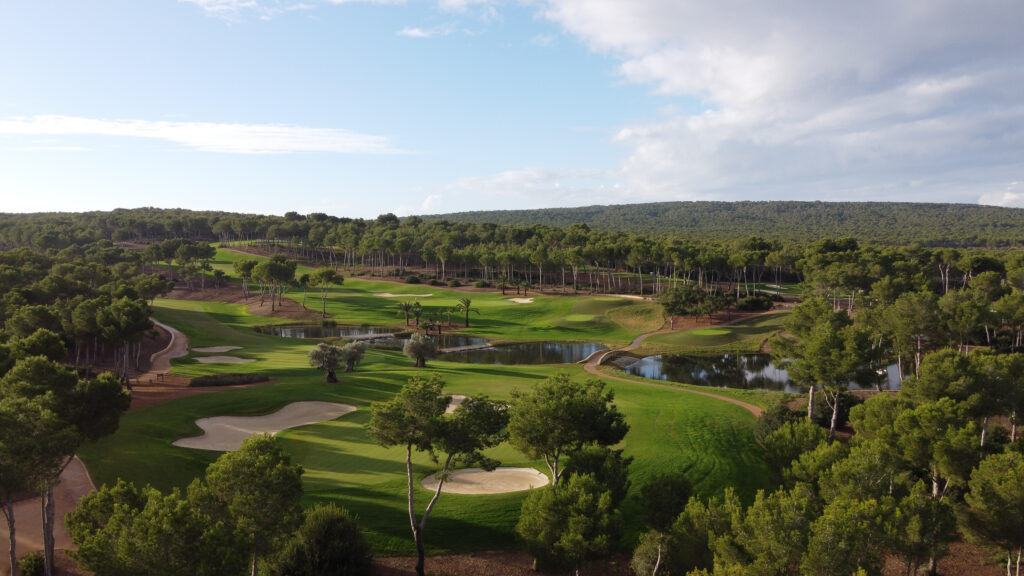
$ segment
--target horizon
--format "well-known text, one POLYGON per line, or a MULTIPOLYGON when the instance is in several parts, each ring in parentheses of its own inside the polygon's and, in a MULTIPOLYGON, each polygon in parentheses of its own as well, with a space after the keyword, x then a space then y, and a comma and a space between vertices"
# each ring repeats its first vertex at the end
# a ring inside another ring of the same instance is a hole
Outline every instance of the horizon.
POLYGON ((17 0, 0 6, 0 76, 8 82, 0 101, 0 193, 7 213, 110 211, 122 205, 280 215, 290 211, 358 218, 617 205, 680 201, 849 201, 971 204, 1020 208, 1024 203, 1024 40, 1017 31, 1024 15, 1022 4, 824 5, 808 2, 773 7, 664 0, 612 3, 595 0, 158 0, 146 3, 115 0, 94 6, 68 0, 45 3, 17 0))

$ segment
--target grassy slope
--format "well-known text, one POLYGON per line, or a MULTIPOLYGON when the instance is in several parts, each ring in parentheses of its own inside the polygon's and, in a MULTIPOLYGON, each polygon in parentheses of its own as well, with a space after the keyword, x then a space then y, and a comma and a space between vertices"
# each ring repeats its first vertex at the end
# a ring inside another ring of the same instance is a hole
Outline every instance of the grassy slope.
MULTIPOLYGON (((240 365, 201 365, 187 358, 176 362, 175 371, 192 375, 220 372, 257 371, 269 373, 275 381, 256 387, 189 397, 126 414, 118 433, 84 449, 81 454, 98 484, 109 483, 118 477, 163 488, 184 485, 200 474, 218 453, 173 447, 170 442, 180 437, 200 433, 193 420, 203 416, 264 414, 296 400, 336 401, 356 405, 360 410, 337 420, 282 432, 287 449, 306 470, 307 503, 332 499, 356 512, 379 553, 411 553, 404 503, 405 482, 402 449, 383 450, 363 433, 370 402, 388 399, 416 371, 401 354, 371 350, 355 374, 344 375, 339 385, 324 385, 321 375, 305 365, 305 355, 312 343, 256 334, 247 328, 267 320, 250 316, 239 306, 205 302, 158 300, 157 317, 178 327, 198 346, 241 345, 236 355, 255 358, 259 361, 240 365)), ((645 479, 664 471, 685 470, 703 495, 717 494, 731 484, 748 500, 764 484, 765 466, 751 440, 753 418, 741 408, 703 397, 645 385, 615 382, 616 399, 632 428, 624 443, 626 454, 635 458, 632 470, 634 496, 645 479)), ((492 496, 444 495, 431 519, 427 540, 434 551, 469 550, 509 546, 514 540, 512 531, 524 493, 492 496)), ((562 369, 583 377, 578 366, 503 367, 433 362, 428 370, 441 372, 451 393, 482 394, 507 400, 512 389, 523 388, 562 369)), ((604 307, 614 305, 615 313, 629 315, 629 305, 594 299, 553 299, 568 303, 567 310, 580 315, 608 314, 604 307)), ((505 464, 542 466, 504 445, 494 451, 505 464)), ((640 528, 635 502, 628 501, 625 508, 633 534, 640 528)), ((426 456, 417 456, 417 473, 421 476, 432 471, 426 456)), ((418 495, 421 508, 428 493, 421 490, 418 495)))
POLYGON ((730 325, 659 334, 647 338, 634 353, 641 356, 667 353, 714 354, 729 352, 737 352, 754 353, 760 350, 765 341, 781 330, 787 312, 758 316, 730 325))

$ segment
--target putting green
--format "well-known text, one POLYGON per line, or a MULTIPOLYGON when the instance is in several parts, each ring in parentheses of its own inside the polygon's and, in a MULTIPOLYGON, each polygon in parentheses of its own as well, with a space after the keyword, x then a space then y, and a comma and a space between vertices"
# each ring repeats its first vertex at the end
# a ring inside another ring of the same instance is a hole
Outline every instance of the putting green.
POLYGON ((695 329, 691 331, 692 334, 698 336, 718 336, 727 334, 731 333, 731 330, 724 328, 705 328, 701 329, 695 329))
POLYGON ((564 320, 570 322, 586 322, 594 320, 595 316, 592 314, 569 314, 564 317, 564 320))

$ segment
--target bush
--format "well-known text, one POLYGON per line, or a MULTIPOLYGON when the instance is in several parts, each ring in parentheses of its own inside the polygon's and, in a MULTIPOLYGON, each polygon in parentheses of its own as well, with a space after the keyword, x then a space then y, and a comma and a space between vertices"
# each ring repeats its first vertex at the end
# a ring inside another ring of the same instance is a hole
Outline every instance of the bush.
POLYGON ((736 306, 738 310, 745 311, 758 311, 769 310, 773 308, 773 301, 768 295, 760 294, 755 294, 757 295, 747 296, 738 300, 736 306))
POLYGON ((410 275, 405 278, 405 282, 408 284, 420 284, 421 280, 419 276, 415 275, 410 275))
POLYGON ((321 327, 329 328, 330 327, 334 327, 338 324, 335 320, 327 319, 321 319, 320 324, 321 327))
POLYGON ((436 279, 432 279, 427 283, 431 286, 443 286, 444 284, 440 281, 436 279))
POLYGON ((460 287, 461 283, 456 279, 452 279, 447 282, 447 286, 450 287, 460 287))
POLYGON ((19 569, 21 576, 44 576, 44 558, 42 552, 38 551, 26 555, 19 560, 19 569))
POLYGON ((189 387, 206 387, 256 383, 269 381, 271 379, 266 374, 250 373, 248 374, 219 374, 203 376, 195 378, 189 383, 189 387))
POLYGON ((680 473, 658 475, 642 486, 640 499, 647 525, 656 530, 663 532, 668 530, 685 508, 687 503, 693 494, 693 486, 684 474, 680 473))
POLYGON ((306 513, 305 522, 270 565, 270 576, 338 576, 369 574, 371 557, 370 549, 354 519, 346 509, 329 504, 319 505, 306 513))
POLYGON ((485 280, 479 280, 473 283, 476 288, 487 288, 491 287, 491 283, 485 280))

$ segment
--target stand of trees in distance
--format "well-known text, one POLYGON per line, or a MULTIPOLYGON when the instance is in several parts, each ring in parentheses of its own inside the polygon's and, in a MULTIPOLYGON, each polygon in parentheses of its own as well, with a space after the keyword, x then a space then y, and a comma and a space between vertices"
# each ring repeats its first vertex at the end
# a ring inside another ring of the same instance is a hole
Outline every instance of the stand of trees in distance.
POLYGON ((753 233, 788 241, 807 242, 826 237, 853 237, 862 241, 902 245, 914 243, 947 246, 995 246, 1020 245, 1024 240, 1024 209, 966 204, 904 203, 895 202, 695 201, 520 210, 464 212, 422 217, 428 220, 522 226, 540 225, 565 228, 579 222, 603 231, 625 231, 656 236, 719 240, 745 237, 753 233))

